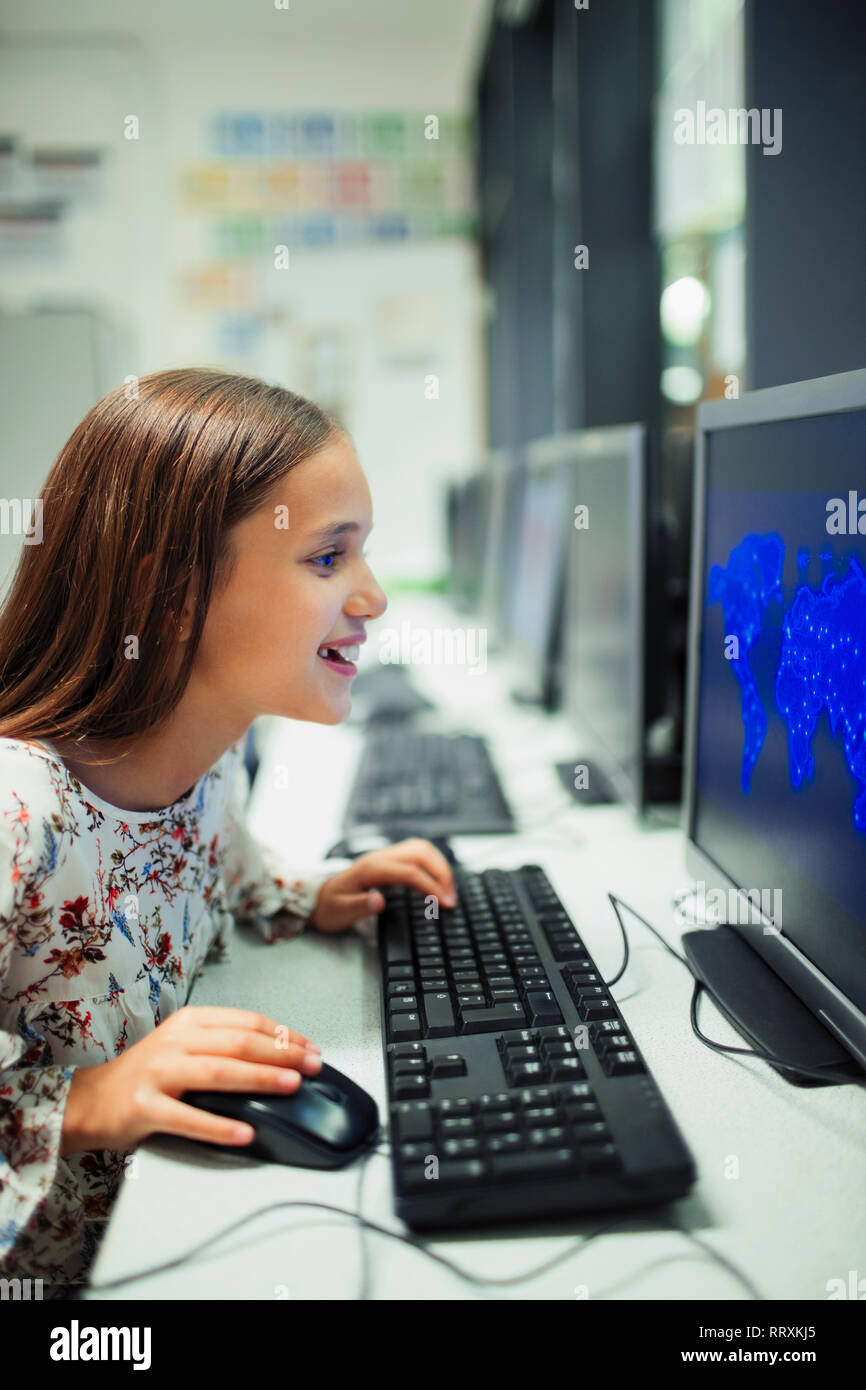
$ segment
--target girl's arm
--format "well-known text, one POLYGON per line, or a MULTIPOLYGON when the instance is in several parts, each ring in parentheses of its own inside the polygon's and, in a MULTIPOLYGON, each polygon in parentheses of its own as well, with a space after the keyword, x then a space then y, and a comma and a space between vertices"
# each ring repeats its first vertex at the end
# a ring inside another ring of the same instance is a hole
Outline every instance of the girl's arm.
POLYGON ((249 776, 242 754, 242 740, 236 747, 238 755, 231 805, 231 824, 229 833, 225 874, 229 910, 237 922, 252 924, 268 942, 301 934, 314 912, 322 884, 353 862, 349 859, 325 861, 300 872, 293 872, 269 846, 257 840, 247 828, 245 810, 249 794, 249 776))
POLYGON ((22 907, 28 876, 22 872, 16 847, 6 826, 0 828, 0 998, 3 1002, 6 1027, 0 1030, 0 1271, 5 1276, 28 1272, 28 1255, 36 1251, 40 1267, 53 1255, 60 1263, 64 1255, 63 1230, 70 1235, 78 1220, 78 1198, 58 1179, 64 1112, 76 1068, 44 1064, 45 1044, 36 1034, 28 1039, 26 1021, 6 999, 6 981, 16 950, 26 943, 31 921, 22 907))

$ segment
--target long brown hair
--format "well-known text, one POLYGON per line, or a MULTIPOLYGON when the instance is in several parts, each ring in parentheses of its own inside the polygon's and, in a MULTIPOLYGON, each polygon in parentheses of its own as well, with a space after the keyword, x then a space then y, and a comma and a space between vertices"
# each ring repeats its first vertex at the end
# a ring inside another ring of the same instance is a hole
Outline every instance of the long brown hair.
POLYGON ((229 579, 234 560, 229 529, 257 509, 283 475, 345 431, 342 424, 302 396, 259 380, 202 367, 160 371, 117 387, 91 408, 57 456, 42 491, 42 543, 25 545, 0 614, 0 736, 72 743, 105 741, 122 748, 171 714, 187 685, 212 595, 229 579), (197 604, 185 653, 178 664, 175 626, 195 572, 199 577, 197 604), (138 638, 138 659, 128 659, 130 634, 138 638))

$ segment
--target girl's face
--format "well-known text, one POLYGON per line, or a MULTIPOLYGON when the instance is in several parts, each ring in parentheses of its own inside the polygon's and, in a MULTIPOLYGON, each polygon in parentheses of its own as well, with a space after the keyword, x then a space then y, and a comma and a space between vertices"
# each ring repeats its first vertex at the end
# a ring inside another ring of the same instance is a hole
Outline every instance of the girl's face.
POLYGON ((341 722, 351 710, 350 694, 358 645, 364 641, 366 624, 384 613, 388 603, 364 558, 363 547, 372 525, 371 498, 366 480, 350 441, 341 435, 289 472, 273 489, 268 503, 232 529, 237 562, 226 586, 212 597, 192 679, 206 682, 223 716, 245 728, 260 713, 328 724, 341 722))

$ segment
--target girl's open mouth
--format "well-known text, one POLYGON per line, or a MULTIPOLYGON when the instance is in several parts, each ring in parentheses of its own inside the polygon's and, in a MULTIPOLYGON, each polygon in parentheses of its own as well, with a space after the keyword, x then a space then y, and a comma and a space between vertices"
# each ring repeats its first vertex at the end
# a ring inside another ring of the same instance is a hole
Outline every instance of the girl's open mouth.
POLYGON ((350 677, 357 673, 357 668, 353 661, 359 656, 360 645, 346 646, 342 652, 337 648, 328 646, 324 644, 318 650, 317 655, 326 665, 342 676, 350 677))

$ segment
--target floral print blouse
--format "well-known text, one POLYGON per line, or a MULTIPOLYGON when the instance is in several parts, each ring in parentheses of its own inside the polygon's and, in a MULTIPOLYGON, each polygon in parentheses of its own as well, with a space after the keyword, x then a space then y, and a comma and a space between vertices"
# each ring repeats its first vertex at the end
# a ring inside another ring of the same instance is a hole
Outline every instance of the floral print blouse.
POLYGON ((334 863, 300 880, 281 872, 275 856, 247 832, 242 815, 250 784, 239 739, 184 797, 163 810, 133 812, 114 807, 83 786, 48 745, 0 737, 0 1277, 40 1277, 51 1290, 84 1282, 130 1154, 102 1149, 63 1157, 59 1153, 65 1103, 75 1067, 107 1062, 144 1037, 185 1002, 205 958, 227 959, 235 920, 254 924, 268 940, 297 933, 313 910, 321 881, 341 867, 334 863))

